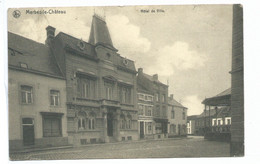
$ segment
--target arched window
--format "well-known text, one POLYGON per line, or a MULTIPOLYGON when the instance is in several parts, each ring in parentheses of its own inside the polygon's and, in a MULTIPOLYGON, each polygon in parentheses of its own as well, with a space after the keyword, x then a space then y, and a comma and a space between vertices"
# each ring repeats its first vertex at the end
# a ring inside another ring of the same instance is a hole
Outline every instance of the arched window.
POLYGON ((86 113, 82 111, 81 110, 78 114, 78 129, 80 130, 82 130, 86 129, 86 113))
POLYGON ((95 113, 91 113, 89 116, 88 121, 88 127, 90 130, 94 130, 95 128, 95 113))
POLYGON ((122 113, 120 116, 120 128, 122 129, 126 129, 126 120, 124 115, 122 113))
POLYGON ((127 129, 131 129, 132 127, 132 119, 131 115, 128 115, 127 118, 126 123, 126 127, 127 129))

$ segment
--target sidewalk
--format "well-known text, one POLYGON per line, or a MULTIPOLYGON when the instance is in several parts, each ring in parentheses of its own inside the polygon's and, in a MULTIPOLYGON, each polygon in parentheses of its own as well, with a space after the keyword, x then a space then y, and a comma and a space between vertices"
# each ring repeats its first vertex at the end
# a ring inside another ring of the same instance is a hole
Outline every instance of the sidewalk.
MULTIPOLYGON (((190 137, 175 137, 173 138, 154 139, 146 139, 131 141, 124 141, 109 143, 103 143, 89 144, 80 146, 77 148, 87 147, 91 147, 101 145, 114 145, 123 144, 140 143, 154 141, 174 140, 191 139, 191 137, 190 137)), ((35 152, 51 150, 65 149, 76 148, 72 145, 69 145, 65 146, 53 147, 49 147, 39 148, 41 147, 33 148, 28 148, 20 150, 9 150, 9 154, 24 153, 35 152)))

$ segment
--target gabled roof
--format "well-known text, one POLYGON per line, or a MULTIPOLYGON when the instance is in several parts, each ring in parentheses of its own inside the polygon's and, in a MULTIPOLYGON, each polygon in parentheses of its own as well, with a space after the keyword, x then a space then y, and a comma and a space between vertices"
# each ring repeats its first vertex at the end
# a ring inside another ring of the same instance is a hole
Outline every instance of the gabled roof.
POLYGON ((185 107, 180 103, 173 98, 173 99, 169 97, 168 98, 168 104, 171 105, 178 107, 179 107, 187 109, 187 107, 185 107))
POLYGON ((153 82, 155 82, 166 86, 168 85, 164 84, 157 79, 154 79, 153 76, 143 73, 143 76, 149 80, 153 82))
POLYGON ((117 51, 114 47, 112 42, 108 28, 105 21, 101 18, 95 14, 94 13, 92 21, 91 30, 89 38, 89 43, 93 45, 97 45, 100 44, 109 48, 117 51))
POLYGON ((62 74, 58 66, 54 57, 47 46, 41 43, 31 40, 19 35, 9 32, 8 33, 8 63, 9 67, 10 67, 26 71, 42 73, 59 77, 62 77, 62 74), (26 64, 28 68, 22 68, 20 63, 25 64, 26 64))

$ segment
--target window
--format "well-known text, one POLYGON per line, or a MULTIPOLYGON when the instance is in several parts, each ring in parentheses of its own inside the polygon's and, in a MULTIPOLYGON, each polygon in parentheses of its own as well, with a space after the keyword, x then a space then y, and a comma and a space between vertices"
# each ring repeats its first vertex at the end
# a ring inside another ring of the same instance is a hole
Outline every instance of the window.
POLYGON ((147 134, 152 134, 152 122, 148 122, 147 125, 147 134))
POLYGON ((21 68, 23 68, 27 69, 28 67, 29 66, 25 63, 20 63, 21 68))
POLYGON ((167 111, 165 106, 162 107, 163 117, 166 117, 167 111))
POLYGON ((84 112, 79 112, 78 115, 78 128, 79 130, 83 130, 86 129, 86 113, 84 112))
POLYGON ((160 115, 160 106, 156 106, 156 116, 159 117, 160 115))
POLYGON ((144 114, 143 109, 144 106, 140 104, 139 105, 139 109, 138 113, 139 115, 143 115, 144 114))
POLYGON ((22 85, 21 88, 21 97, 22 103, 28 104, 32 103, 32 88, 33 87, 29 86, 22 85))
POLYGON ((88 124, 89 130, 94 130, 95 128, 95 114, 93 113, 91 113, 88 119, 88 124))
POLYGON ((107 86, 106 89, 106 97, 108 100, 112 100, 112 88, 107 86))
POLYGON ((61 136, 61 119, 57 117, 43 117, 43 136, 46 137, 56 137, 61 136))
POLYGON ((158 93, 155 93, 155 97, 154 95, 156 101, 158 102, 159 101, 159 97, 158 93))
POLYGON ((89 129, 94 130, 95 129, 95 125, 94 118, 89 118, 89 129))
POLYGON ((152 96, 148 96, 147 99, 147 101, 153 101, 153 97, 152 96))
POLYGON ((171 124, 170 127, 170 133, 176 133, 176 125, 175 124, 171 124))
POLYGON ((139 94, 138 96, 139 100, 144 100, 144 95, 143 94, 139 94))
POLYGON ((120 116, 120 120, 121 124, 120 122, 120 127, 121 129, 125 129, 126 127, 126 123, 125 116, 123 114, 120 116))
POLYGON ((162 133, 162 124, 160 123, 156 123, 156 132, 157 134, 162 133))
POLYGON ((59 91, 55 90, 50 90, 50 101, 52 106, 58 106, 59 105, 60 93, 59 91))
POLYGON ((121 124, 120 122, 120 128, 123 129, 131 129, 132 127, 132 119, 131 115, 128 115, 126 118, 123 114, 120 116, 120 120, 121 124))
POLYGON ((121 99, 120 100, 121 103, 125 103, 130 104, 131 102, 131 88, 129 87, 121 86, 117 87, 119 88, 118 92, 119 90, 119 96, 117 96, 121 99))
POLYGON ((221 123, 221 120, 218 120, 218 125, 222 124, 221 123))
POLYGON ((217 121, 218 120, 214 119, 214 124, 212 124, 216 126, 217 125, 217 121))
POLYGON ((165 102, 165 95, 163 93, 162 98, 162 102, 165 102))
POLYGON ((77 96, 81 98, 95 98, 95 81, 91 79, 89 79, 84 76, 79 76, 77 79, 77 96))
POLYGON ((184 110, 182 114, 183 119, 184 121, 186 116, 184 110))
POLYGON ((152 116, 152 107, 150 106, 146 106, 145 113, 146 116, 152 116))
POLYGON ((227 124, 230 125, 231 123, 231 119, 227 119, 227 124))
POLYGON ((172 107, 171 115, 171 119, 174 119, 175 118, 175 114, 174 107, 172 107))

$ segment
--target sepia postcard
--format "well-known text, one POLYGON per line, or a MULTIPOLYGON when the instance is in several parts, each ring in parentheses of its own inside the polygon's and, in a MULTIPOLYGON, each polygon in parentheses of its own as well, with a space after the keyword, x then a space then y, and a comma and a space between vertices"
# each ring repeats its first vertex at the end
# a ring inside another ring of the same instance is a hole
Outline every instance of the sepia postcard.
POLYGON ((199 157, 231 157, 244 156, 244 117, 243 44, 243 8, 240 4, 234 5, 178 5, 132 6, 59 7, 29 8, 8 8, 8 94, 9 158, 13 161, 36 160, 116 159, 143 158, 176 158, 199 157))

